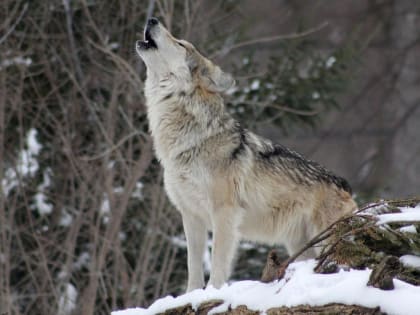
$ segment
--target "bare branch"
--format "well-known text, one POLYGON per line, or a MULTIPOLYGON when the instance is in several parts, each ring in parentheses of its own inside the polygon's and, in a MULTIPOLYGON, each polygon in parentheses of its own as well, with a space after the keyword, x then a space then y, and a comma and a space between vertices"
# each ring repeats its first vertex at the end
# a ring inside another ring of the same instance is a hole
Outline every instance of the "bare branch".
POLYGON ((238 49, 248 46, 276 41, 281 40, 291 39, 295 39, 307 36, 311 34, 315 33, 328 26, 329 24, 328 22, 324 22, 319 25, 313 28, 311 28, 299 33, 296 33, 281 35, 272 36, 259 38, 238 43, 230 47, 221 50, 210 57, 219 57, 223 56, 232 51, 238 49))
POLYGON ((10 34, 14 31, 16 27, 19 23, 23 17, 25 13, 28 8, 28 3, 25 3, 18 17, 14 23, 12 25, 0 39, 0 45, 5 41, 10 34))
POLYGON ((76 72, 79 82, 83 79, 83 73, 81 67, 80 60, 77 51, 74 36, 73 29, 72 12, 70 4, 70 0, 62 0, 65 9, 66 19, 66 23, 70 47, 72 54, 73 61, 76 69, 76 72))

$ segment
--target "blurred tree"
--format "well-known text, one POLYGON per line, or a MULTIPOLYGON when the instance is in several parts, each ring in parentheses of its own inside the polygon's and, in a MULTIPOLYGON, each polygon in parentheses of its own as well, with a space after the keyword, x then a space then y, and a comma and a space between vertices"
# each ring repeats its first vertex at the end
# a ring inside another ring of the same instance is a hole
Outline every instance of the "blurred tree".
POLYGON ((304 38, 281 43, 281 55, 270 56, 266 69, 263 76, 254 77, 250 74, 257 73, 260 66, 252 57, 243 57, 242 64, 233 72, 241 74, 246 77, 239 86, 229 91, 232 96, 228 104, 230 111, 237 115, 241 121, 245 121, 252 128, 268 124, 279 126, 285 133, 296 127, 301 128, 305 126, 315 127, 327 110, 340 108, 336 97, 344 92, 348 84, 350 77, 349 67, 355 62, 356 52, 351 46, 343 47, 324 56, 316 50, 313 44, 304 38))

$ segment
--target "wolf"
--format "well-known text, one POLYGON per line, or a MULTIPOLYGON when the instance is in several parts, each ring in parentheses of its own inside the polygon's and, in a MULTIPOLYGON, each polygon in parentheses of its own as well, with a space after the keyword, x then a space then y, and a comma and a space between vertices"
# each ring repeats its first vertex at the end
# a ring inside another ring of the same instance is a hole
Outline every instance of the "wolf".
MULTIPOLYGON (((143 39, 136 42, 136 51, 146 65, 147 76, 144 88, 148 118, 156 155, 164 169, 164 186, 170 200, 181 214, 187 242, 188 291, 204 287, 203 256, 207 242, 208 230, 212 232, 211 272, 208 285, 220 288, 229 278, 238 242, 244 240, 269 244, 283 244, 291 255, 296 253, 314 236, 335 220, 357 208, 352 196, 350 187, 346 180, 335 175, 316 162, 306 159, 292 150, 263 138, 244 128, 225 110, 223 94, 236 83, 232 76, 206 58, 189 42, 175 38, 156 18, 147 20, 143 39)), ((302 259, 313 257, 317 254, 314 249, 309 249, 302 255, 302 259)))

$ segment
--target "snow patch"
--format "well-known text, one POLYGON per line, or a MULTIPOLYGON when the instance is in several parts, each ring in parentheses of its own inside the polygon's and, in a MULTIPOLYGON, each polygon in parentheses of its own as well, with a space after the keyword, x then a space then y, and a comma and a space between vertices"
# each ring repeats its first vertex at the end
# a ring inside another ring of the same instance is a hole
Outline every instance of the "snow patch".
POLYGON ((251 82, 250 90, 254 90, 254 91, 259 89, 260 87, 260 80, 253 80, 252 84, 251 82))
POLYGON ((246 281, 234 282, 219 289, 210 288, 204 289, 198 289, 175 298, 170 295, 156 301, 148 309, 136 308, 113 312, 112 315, 150 315, 162 312, 168 309, 185 305, 190 303, 195 308, 205 301, 216 299, 224 300, 223 304, 213 310, 213 313, 223 311, 229 307, 234 308, 240 305, 245 305, 250 309, 264 312, 271 308, 285 306, 290 307, 305 304, 317 306, 333 303, 354 304, 372 308, 380 307, 383 312, 396 315, 417 315, 420 308, 420 288, 398 280, 394 280, 395 290, 386 291, 366 285, 372 270, 354 270, 342 271, 332 274, 317 274, 312 271, 317 261, 309 260, 291 264, 288 268, 284 279, 267 284, 256 281, 246 281))
POLYGON ((409 255, 404 255, 399 258, 400 262, 407 266, 416 268, 420 268, 420 258, 419 256, 409 255))
POLYGON ((73 218, 71 214, 65 209, 64 208, 61 212, 61 216, 59 221, 59 225, 63 227, 67 227, 70 226, 73 221, 73 218))
POLYGON ((143 188, 144 186, 142 182, 137 182, 134 190, 132 194, 132 197, 141 200, 143 199, 143 188))
POLYGON ((377 224, 380 225, 388 223, 397 222, 401 221, 405 222, 420 221, 420 205, 417 205, 419 206, 413 208, 411 207, 400 207, 401 213, 393 213, 379 214, 378 216, 378 220, 377 224))
POLYGON ((32 207, 34 208, 38 211, 41 216, 51 214, 53 207, 49 202, 48 204, 47 197, 41 192, 37 192, 34 197, 35 203, 36 204, 32 207))
POLYGON ((384 207, 388 206, 388 202, 387 204, 384 200, 381 200, 381 201, 373 203, 366 205, 367 209, 365 210, 360 212, 360 214, 371 215, 376 215, 384 212, 384 207))
POLYGON ((178 247, 183 248, 187 248, 187 243, 185 237, 181 236, 172 236, 170 239, 172 244, 178 247))
POLYGON ((8 196, 13 189, 18 186, 19 183, 16 171, 14 169, 10 168, 7 168, 5 172, 2 181, 2 186, 5 196, 8 196))
POLYGON ((91 258, 89 253, 87 252, 83 252, 78 258, 76 262, 73 265, 73 266, 75 270, 79 270, 84 267, 87 266, 90 261, 91 258))
POLYGON ((402 227, 398 230, 404 233, 417 233, 417 230, 415 226, 413 225, 410 225, 402 227))
POLYGON ((13 65, 17 65, 30 66, 32 63, 32 59, 28 57, 17 56, 15 57, 3 60, 0 64, 0 70, 3 69, 4 69, 13 65))
POLYGON ((38 160, 37 162, 36 157, 39 153, 42 148, 41 144, 37 140, 37 130, 33 128, 28 131, 26 138, 26 149, 23 149, 20 153, 18 167, 18 172, 23 176, 34 176, 39 167, 38 160))
POLYGON ((12 189, 18 186, 22 179, 29 176, 33 177, 40 167, 36 158, 42 148, 42 146, 37 139, 37 129, 31 128, 28 132, 26 136, 25 146, 19 153, 17 164, 14 168, 12 167, 6 169, 4 176, 2 180, 2 187, 4 192, 7 197, 12 189))
POLYGON ((111 212, 110 202, 106 194, 104 194, 104 198, 99 209, 99 214, 102 219, 103 224, 107 224, 108 223, 110 218, 111 212))
POLYGON ((43 176, 43 182, 38 186, 37 191, 37 192, 34 197, 35 204, 31 206, 33 209, 38 211, 41 216, 50 214, 52 212, 53 208, 52 204, 48 202, 48 199, 46 195, 47 187, 48 189, 51 183, 51 168, 50 170, 49 168, 44 171, 43 176))
POLYGON ((110 42, 108 46, 110 50, 117 50, 120 46, 121 45, 117 42, 110 42))
POLYGON ((334 56, 330 56, 326 61, 325 63, 325 67, 327 68, 331 68, 335 63, 336 62, 336 58, 334 56))
POLYGON ((78 294, 78 293, 76 289, 72 284, 68 283, 65 287, 64 291, 60 297, 59 299, 58 308, 58 315, 67 315, 72 313, 72 312, 76 307, 76 302, 78 294))
POLYGON ((228 95, 232 95, 238 91, 238 89, 236 85, 234 85, 228 89, 225 93, 228 95))

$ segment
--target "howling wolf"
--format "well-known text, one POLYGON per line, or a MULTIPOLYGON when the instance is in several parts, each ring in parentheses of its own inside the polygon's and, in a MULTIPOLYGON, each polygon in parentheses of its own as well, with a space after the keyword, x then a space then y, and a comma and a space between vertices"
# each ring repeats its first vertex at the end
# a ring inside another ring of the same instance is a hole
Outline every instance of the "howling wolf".
MULTIPOLYGON (((181 213, 187 241, 188 257, 188 291, 204 287, 203 258, 208 230, 213 233, 210 285, 218 288, 228 280, 237 245, 240 239, 271 244, 284 244, 290 254, 296 253, 309 240, 332 222, 356 208, 349 184, 342 178, 335 175, 317 163, 306 159, 297 153, 281 145, 275 144, 243 128, 225 109, 222 93, 234 85, 234 79, 198 52, 190 42, 174 38, 156 18, 148 20, 143 41, 136 41, 136 51, 147 66, 147 79, 145 83, 145 94, 151 132, 154 140, 155 151, 164 168, 164 185, 170 200, 181 213)), ((315 257, 315 249, 309 249, 303 254, 302 258, 315 257)))

